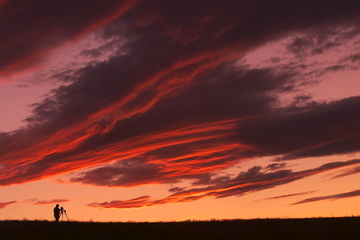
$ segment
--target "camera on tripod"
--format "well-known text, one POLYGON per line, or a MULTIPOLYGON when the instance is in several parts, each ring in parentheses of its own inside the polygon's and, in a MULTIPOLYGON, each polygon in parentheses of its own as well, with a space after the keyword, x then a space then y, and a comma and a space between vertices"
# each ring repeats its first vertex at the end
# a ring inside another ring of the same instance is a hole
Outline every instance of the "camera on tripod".
POLYGON ((66 211, 62 206, 60 209, 61 214, 66 213, 66 211))
POLYGON ((69 222, 69 219, 67 215, 66 211, 62 206, 60 209, 60 213, 63 221, 63 215, 65 214, 66 217, 69 222))

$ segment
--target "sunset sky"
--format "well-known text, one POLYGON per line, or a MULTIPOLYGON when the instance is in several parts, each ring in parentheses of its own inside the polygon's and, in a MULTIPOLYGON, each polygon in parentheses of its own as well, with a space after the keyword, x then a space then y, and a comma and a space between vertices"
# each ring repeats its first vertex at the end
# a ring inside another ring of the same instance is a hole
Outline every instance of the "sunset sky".
POLYGON ((122 0, 0 0, 0 220, 13 219, 53 220, 52 210, 57 203, 66 209, 69 219, 79 221, 167 221, 224 219, 326 217, 360 215, 360 0, 122 0))

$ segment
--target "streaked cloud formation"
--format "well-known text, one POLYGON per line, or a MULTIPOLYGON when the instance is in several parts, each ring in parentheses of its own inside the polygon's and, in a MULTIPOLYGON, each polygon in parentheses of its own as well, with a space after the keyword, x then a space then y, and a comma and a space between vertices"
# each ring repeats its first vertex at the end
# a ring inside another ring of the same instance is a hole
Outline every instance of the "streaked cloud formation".
MULTIPOLYGON (((152 199, 151 193, 128 200, 110 199, 104 203, 92 202, 87 206, 105 208, 134 208, 167 203, 192 201, 207 197, 218 198, 241 195, 275 187, 321 173, 347 167, 355 168, 348 173, 358 173, 360 161, 347 155, 359 153, 360 133, 360 94, 321 100, 311 95, 310 91, 330 76, 346 72, 359 75, 360 49, 360 2, 352 0, 324 1, 278 1, 231 0, 224 2, 212 0, 178 1, 155 0, 151 1, 70 1, 52 2, 41 0, 16 0, 0 3, 0 25, 5 34, 0 43, 0 82, 13 80, 19 75, 37 70, 46 72, 46 57, 92 34, 97 44, 90 41, 82 46, 75 57, 61 59, 64 63, 53 72, 47 71, 48 81, 56 81, 56 85, 42 100, 31 104, 31 113, 25 120, 25 126, 11 132, 0 132, 0 185, 20 184, 62 174, 67 183, 80 183, 97 186, 120 187, 131 187, 149 184, 173 184, 168 196, 162 199, 152 199), (257 59, 258 65, 250 64, 247 59, 255 49, 276 42, 283 53, 267 59, 257 59), (309 157, 329 157, 343 155, 343 161, 328 163, 304 170, 296 170, 288 161, 306 162, 309 157), (274 160, 263 166, 254 165, 240 171, 237 165, 265 156, 274 160)), ((341 193, 337 195, 305 199, 296 204, 325 199, 334 199, 358 195, 355 189, 351 194, 341 193)), ((38 201, 37 205, 67 200, 38 201)))
POLYGON ((313 202, 327 200, 334 200, 344 198, 346 198, 360 196, 360 190, 354 190, 354 191, 337 194, 325 196, 309 198, 303 200, 298 202, 294 203, 294 205, 299 204, 301 204, 313 202))
MULTIPOLYGON (((92 207, 115 208, 130 208, 148 206, 173 202, 184 202, 196 200, 207 197, 212 197, 219 198, 233 196, 240 196, 246 193, 263 190, 269 188, 271 188, 324 172, 347 166, 355 165, 360 163, 360 160, 357 159, 346 162, 335 162, 326 164, 314 169, 296 172, 284 169, 271 172, 266 172, 259 166, 255 166, 245 172, 240 172, 235 178, 219 176, 221 177, 202 176, 202 179, 198 179, 194 182, 192 187, 188 189, 173 189, 173 194, 163 199, 151 201, 149 196, 145 196, 138 198, 124 201, 118 200, 101 203, 91 203, 88 205, 92 207)), ((333 196, 319 197, 304 200, 296 204, 327 199, 333 199, 345 197, 358 196, 359 191, 355 191, 350 194, 341 194, 333 196)), ((294 194, 285 196, 294 196, 294 194)))
POLYGON ((4 208, 9 205, 18 202, 16 201, 10 201, 8 202, 0 202, 0 209, 4 208))
POLYGON ((66 199, 61 199, 45 200, 32 199, 28 199, 26 200, 25 201, 25 202, 30 203, 37 205, 54 204, 62 203, 70 201, 66 199))

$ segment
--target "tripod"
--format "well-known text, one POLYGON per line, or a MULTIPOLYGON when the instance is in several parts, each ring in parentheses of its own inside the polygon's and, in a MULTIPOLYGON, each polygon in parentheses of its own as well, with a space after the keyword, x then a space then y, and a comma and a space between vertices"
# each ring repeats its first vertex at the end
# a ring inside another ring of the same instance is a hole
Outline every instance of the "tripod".
POLYGON ((64 209, 62 206, 60 210, 62 219, 63 221, 63 215, 65 214, 66 217, 69 222, 69 219, 65 209, 64 209))

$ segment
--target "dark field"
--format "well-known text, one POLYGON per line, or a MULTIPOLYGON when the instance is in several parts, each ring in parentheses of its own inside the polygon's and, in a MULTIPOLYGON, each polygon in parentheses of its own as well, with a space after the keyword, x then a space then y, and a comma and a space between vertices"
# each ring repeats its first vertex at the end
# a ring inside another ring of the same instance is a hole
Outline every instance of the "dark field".
POLYGON ((360 240, 360 217, 349 217, 345 218, 320 218, 298 219, 268 219, 246 220, 208 221, 174 222, 138 223, 127 222, 123 223, 71 222, 25 221, 0 221, 0 240, 29 239, 84 239, 88 240, 97 239, 117 239, 160 240, 164 239, 169 240, 179 239, 183 240, 196 239, 202 239, 206 240, 217 239, 234 239, 253 240, 257 239, 270 240, 274 239, 279 240, 283 239, 290 240, 311 240, 316 239, 327 240, 331 239, 342 240, 360 240))

